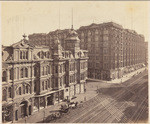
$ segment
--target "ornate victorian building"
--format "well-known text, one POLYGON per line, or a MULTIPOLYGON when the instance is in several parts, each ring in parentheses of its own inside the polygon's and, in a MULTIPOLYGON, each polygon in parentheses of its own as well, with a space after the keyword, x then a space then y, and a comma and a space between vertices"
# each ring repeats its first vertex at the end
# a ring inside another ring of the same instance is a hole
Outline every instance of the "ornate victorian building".
MULTIPOLYGON (((124 29, 122 26, 112 22, 107 22, 109 23, 96 24, 92 24, 88 26, 84 26, 80 27, 77 31, 79 35, 80 41, 81 39, 80 45, 81 49, 88 50, 89 61, 88 62, 88 77, 91 78, 105 80, 112 80, 117 78, 121 78, 124 74, 128 73, 144 66, 144 64, 147 64, 147 60, 146 53, 147 49, 144 41, 145 41, 144 36, 137 34, 134 30, 124 29)), ((40 44, 44 44, 48 45, 48 44, 52 43, 54 35, 58 33, 61 44, 64 45, 65 43, 65 39, 67 35, 69 30, 65 29, 66 30, 57 30, 44 35, 46 40, 44 43, 42 39, 41 34, 33 34, 29 36, 29 41, 31 41, 40 45, 40 44)))
POLYGON ((12 45, 8 47, 3 46, 2 50, 2 103, 3 121, 16 121, 21 118, 23 118, 30 115, 36 111, 59 102, 65 99, 72 99, 75 95, 80 93, 84 93, 85 85, 87 77, 87 62, 88 58, 86 50, 80 50, 80 41, 76 32, 72 28, 68 33, 65 39, 66 44, 63 48, 56 34, 51 43, 47 43, 45 39, 44 40, 45 35, 41 33, 42 39, 45 44, 41 43, 40 45, 34 41, 26 40, 24 35, 24 39, 19 42, 12 45))

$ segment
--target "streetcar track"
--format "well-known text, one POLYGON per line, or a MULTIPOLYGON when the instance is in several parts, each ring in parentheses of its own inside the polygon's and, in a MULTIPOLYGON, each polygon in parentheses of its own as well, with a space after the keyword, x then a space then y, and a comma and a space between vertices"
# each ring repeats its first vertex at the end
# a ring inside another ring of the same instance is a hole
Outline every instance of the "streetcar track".
MULTIPOLYGON (((81 109, 77 110, 75 109, 71 111, 74 113, 74 116, 70 117, 67 114, 67 118, 61 119, 59 120, 64 120, 60 122, 74 122, 72 123, 85 122, 87 123, 92 122, 108 122, 119 122, 120 116, 122 116, 122 114, 121 107, 124 108, 126 108, 128 104, 127 103, 126 101, 129 101, 128 97, 132 94, 132 97, 131 97, 132 101, 136 100, 136 97, 139 97, 142 101, 142 96, 140 96, 140 92, 144 91, 145 89, 145 82, 143 82, 142 78, 148 74, 142 73, 139 77, 135 78, 135 77, 116 86, 114 87, 118 88, 118 91, 114 91, 116 92, 110 96, 104 93, 109 91, 109 89, 107 90, 103 93, 99 94, 83 104, 83 108, 82 106, 81 109), (116 107, 120 98, 123 100, 120 100, 126 102, 124 103, 123 103, 120 108, 116 107), (95 107, 91 109, 89 109, 91 105, 95 107), (129 85, 128 81, 132 81, 129 85), (97 117, 99 118, 97 119, 93 119, 97 117), (126 95, 127 99, 125 97, 126 95), (137 95, 139 96, 134 96, 137 95), (120 86, 120 90, 119 88, 120 86), (80 113, 80 117, 79 115, 80 113), (141 87, 143 88, 140 88, 141 87), (129 92, 131 93, 128 93, 129 92), (133 97, 133 100, 132 98, 133 97)), ((129 121, 129 120, 125 115, 121 120, 121 122, 125 122, 129 121)), ((144 111, 145 105, 142 110, 140 110, 141 112, 144 111)), ((140 114, 138 114, 137 121, 140 116, 140 114)), ((113 83, 110 87, 114 85, 113 83)), ((147 104, 146 102, 145 104, 147 104)), ((65 118, 65 115, 64 116, 65 118)), ((136 120, 135 121, 136 123, 136 120)))
MULTIPOLYGON (((133 89, 132 90, 137 88, 138 87, 133 87, 133 89)), ((139 79, 143 78, 141 76, 138 80, 139 82, 139 79)), ((124 93, 124 92, 120 95, 121 97, 124 93)), ((142 84, 138 86, 139 88, 142 84)), ((133 96, 131 98, 135 96, 133 94, 133 96)), ((126 90, 127 89, 123 90, 126 91, 126 90)), ((88 122, 87 119, 86 122, 88 122)), ((83 115, 82 118, 83 120, 83 115)), ((80 121, 79 122, 81 121, 82 122, 79 118, 80 121)), ((136 81, 137 81, 137 80, 136 79, 136 81)), ((119 92, 120 92, 120 91, 119 90, 119 92)), ((135 93, 134 92, 134 94, 135 94, 135 93)), ((90 118, 90 120, 91 120, 91 119, 90 118)), ((75 122, 76 122, 76 121, 75 120, 75 122)), ((77 122, 78 122, 78 121, 77 120, 77 122)))

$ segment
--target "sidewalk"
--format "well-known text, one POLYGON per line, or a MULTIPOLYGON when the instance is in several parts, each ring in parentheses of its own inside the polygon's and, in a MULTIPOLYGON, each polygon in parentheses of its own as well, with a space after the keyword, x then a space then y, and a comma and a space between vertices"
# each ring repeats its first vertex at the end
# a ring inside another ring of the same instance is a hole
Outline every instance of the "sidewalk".
POLYGON ((140 69, 139 69, 135 71, 125 75, 121 78, 112 80, 111 81, 107 81, 95 79, 88 78, 90 79, 87 80, 92 81, 105 83, 122 83, 128 80, 134 75, 140 74, 139 73, 144 71, 146 68, 145 67, 140 69))
POLYGON ((43 120, 45 115, 46 118, 49 114, 50 115, 51 112, 59 110, 61 104, 57 103, 57 104, 50 106, 49 106, 45 108, 35 112, 36 113, 32 113, 34 114, 30 116, 25 119, 25 118, 22 119, 18 121, 14 122, 15 123, 36 123, 43 120))
POLYGON ((107 83, 122 83, 130 79, 130 77, 131 79, 133 75, 134 76, 144 71, 145 69, 146 68, 142 68, 140 69, 139 69, 130 73, 125 75, 121 78, 110 81, 107 81, 107 83))
MULTIPOLYGON (((15 123, 35 123, 40 122, 45 118, 49 116, 52 112, 54 112, 58 111, 61 106, 61 104, 65 103, 63 102, 61 102, 54 105, 50 106, 49 106, 46 108, 40 110, 36 112, 32 115, 26 118, 26 119, 24 118, 18 121, 14 122, 15 123)), ((93 84, 88 84, 87 82, 86 86, 86 90, 87 89, 85 93, 77 94, 75 99, 71 100, 71 102, 76 102, 80 103, 81 101, 84 102, 96 96, 97 95, 96 91, 95 93, 96 87, 91 88, 91 85, 93 84)))
MULTIPOLYGON (((49 106, 36 112, 32 115, 28 117, 25 120, 25 118, 16 122, 13 123, 34 123, 41 122, 53 112, 54 112, 58 111, 61 106, 64 102, 59 102, 61 103, 58 103, 54 105, 49 106)), ((77 94, 75 99, 71 100, 71 102, 76 102, 80 103, 81 101, 84 102, 89 100, 97 95, 96 91, 99 86, 98 84, 106 84, 106 81, 99 80, 95 80, 95 84, 94 82, 90 83, 86 83, 86 92, 81 94, 77 94), (103 83, 98 83, 101 82, 103 83)), ((131 78, 132 76, 144 71, 145 69, 146 68, 141 68, 143 69, 140 69, 124 76, 124 77, 120 79, 116 79, 112 81, 107 81, 107 83, 120 83, 122 79, 122 83, 123 82, 131 78)), ((93 81, 92 79, 91 81, 93 81)))

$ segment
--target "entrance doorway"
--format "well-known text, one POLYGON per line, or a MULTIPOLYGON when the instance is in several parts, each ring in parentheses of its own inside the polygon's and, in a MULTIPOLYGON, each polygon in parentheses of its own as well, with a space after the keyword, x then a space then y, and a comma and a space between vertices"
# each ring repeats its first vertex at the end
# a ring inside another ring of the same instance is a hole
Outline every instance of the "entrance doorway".
POLYGON ((18 120, 18 110, 16 110, 15 113, 15 120, 18 120))
POLYGON ((26 115, 27 117, 27 101, 24 101, 20 104, 21 108, 21 116, 23 119, 26 115))
POLYGON ((47 98, 47 105, 53 105, 54 104, 53 101, 53 95, 52 95, 48 97, 47 98))
POLYGON ((31 104, 29 107, 29 115, 31 115, 31 104))

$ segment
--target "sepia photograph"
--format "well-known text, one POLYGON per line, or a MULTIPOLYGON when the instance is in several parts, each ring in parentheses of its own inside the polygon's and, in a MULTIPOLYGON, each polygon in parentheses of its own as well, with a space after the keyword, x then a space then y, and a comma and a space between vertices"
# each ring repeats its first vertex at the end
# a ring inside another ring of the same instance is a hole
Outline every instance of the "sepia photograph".
POLYGON ((146 1, 4 1, 0 1, 0 26, 1 30, 0 34, 1 54, 1 109, 0 113, 1 119, 1 123, 75 123, 149 123, 149 112, 148 67, 148 43, 150 39, 150 2, 146 1))

